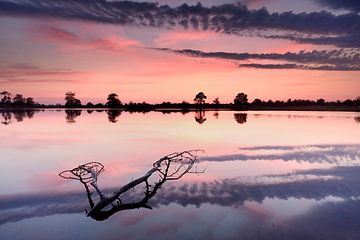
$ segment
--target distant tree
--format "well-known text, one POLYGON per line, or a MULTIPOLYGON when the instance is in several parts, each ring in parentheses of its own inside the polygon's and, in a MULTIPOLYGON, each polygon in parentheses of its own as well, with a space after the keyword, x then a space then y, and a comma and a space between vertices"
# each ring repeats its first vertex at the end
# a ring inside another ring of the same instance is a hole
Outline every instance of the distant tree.
POLYGON ((4 96, 1 98, 1 103, 5 105, 11 104, 11 93, 6 91, 4 91, 0 93, 0 95, 4 96))
POLYGON ((121 102, 118 98, 118 95, 116 93, 113 93, 109 94, 107 98, 108 102, 107 101, 106 106, 111 107, 117 107, 121 106, 122 103, 121 102))
POLYGON ((355 105, 360 106, 360 96, 358 96, 354 101, 355 105))
POLYGON ((25 99, 25 105, 29 107, 35 106, 34 105, 35 103, 33 98, 31 97, 29 97, 25 99))
POLYGON ((66 102, 65 105, 67 107, 81 107, 81 101, 79 99, 75 98, 75 93, 70 91, 65 94, 65 98, 64 98, 66 102))
POLYGON ((234 104, 237 105, 243 106, 248 104, 248 101, 247 94, 243 93, 238 93, 235 98, 234 100, 234 104))
POLYGON ((195 96, 194 101, 198 104, 205 104, 205 99, 207 99, 207 96, 202 92, 200 92, 195 96))
POLYGON ((325 105, 325 100, 321 98, 319 99, 317 99, 317 104, 323 105, 324 103, 325 105))
POLYGON ((26 101, 24 97, 22 97, 24 96, 20 94, 16 94, 13 98, 13 104, 16 106, 21 106, 25 105, 25 101, 26 101))
POLYGON ((262 100, 257 98, 258 99, 256 99, 251 103, 254 105, 259 105, 263 104, 262 100))
POLYGON ((88 108, 94 107, 94 104, 92 102, 88 102, 86 105, 86 107, 90 107, 88 108))
POLYGON ((213 104, 219 105, 220 104, 219 97, 217 97, 213 100, 213 104))

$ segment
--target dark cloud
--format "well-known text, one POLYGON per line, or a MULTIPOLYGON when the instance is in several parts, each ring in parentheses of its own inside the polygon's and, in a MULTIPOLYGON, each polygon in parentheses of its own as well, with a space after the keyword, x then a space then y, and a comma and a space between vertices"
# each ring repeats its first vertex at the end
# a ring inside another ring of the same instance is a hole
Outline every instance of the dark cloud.
POLYGON ((282 63, 278 64, 274 63, 270 64, 250 63, 245 63, 238 65, 241 67, 259 68, 268 69, 294 69, 317 70, 342 71, 360 71, 360 53, 357 49, 347 50, 342 49, 330 51, 316 51, 316 50, 309 52, 302 51, 295 53, 288 52, 283 54, 279 53, 265 53, 261 54, 245 53, 217 52, 206 52, 188 49, 180 50, 176 50, 165 48, 153 48, 154 50, 167 51, 187 56, 205 58, 217 58, 236 61, 255 60, 264 60, 285 61, 289 63, 282 63))
POLYGON ((356 12, 359 12, 360 10, 360 1, 358 0, 315 0, 320 4, 333 9, 348 10, 356 12))
POLYGON ((337 66, 329 65, 313 66, 309 66, 297 64, 260 64, 252 63, 250 64, 240 64, 239 67, 253 68, 264 69, 294 69, 313 70, 334 71, 358 71, 360 70, 360 66, 356 66, 354 67, 350 65, 351 66, 337 66))
POLYGON ((354 33, 346 35, 328 36, 299 36, 289 34, 281 35, 262 35, 260 36, 264 38, 277 39, 285 39, 293 41, 300 43, 310 44, 321 45, 333 45, 342 48, 360 48, 360 35, 358 32, 354 32, 354 33))
MULTIPOLYGON (((202 6, 201 4, 193 5, 184 4, 177 7, 171 7, 167 5, 160 5, 156 3, 142 2, 120 1, 90 0, 55 0, 51 1, 41 0, 34 1, 24 0, 25 1, 15 0, 10 2, 2 0, 0 3, 0 14, 5 15, 35 17, 49 17, 60 18, 70 20, 84 20, 102 23, 151 27, 162 27, 167 28, 177 26, 194 29, 208 30, 230 34, 239 34, 246 29, 255 32, 259 30, 275 30, 285 32, 296 32, 304 34, 311 34, 324 35, 325 38, 330 34, 351 39, 358 45, 360 40, 358 32, 360 31, 360 16, 355 13, 336 15, 324 11, 320 12, 302 13, 296 14, 292 12, 274 13, 270 13, 264 8, 256 10, 249 10, 245 5, 239 4, 227 4, 209 7, 202 6)), ((338 42, 331 42, 329 38, 325 43, 318 41, 317 44, 341 44, 341 39, 336 39, 338 42)))

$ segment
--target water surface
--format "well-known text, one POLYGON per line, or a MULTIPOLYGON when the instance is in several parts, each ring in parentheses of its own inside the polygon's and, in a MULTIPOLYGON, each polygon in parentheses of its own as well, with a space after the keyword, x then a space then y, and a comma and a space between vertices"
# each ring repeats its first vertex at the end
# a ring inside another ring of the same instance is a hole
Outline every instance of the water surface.
POLYGON ((208 111, 204 112, 162 112, 134 113, 114 111, 59 110, 29 111, 2 111, 0 129, 1 174, 0 179, 0 239, 45 239, 158 239, 360 239, 360 114, 349 112, 259 112, 208 111), (87 162, 98 161, 105 165, 105 171, 99 178, 98 182, 101 187, 110 191, 144 174, 156 160, 169 153, 190 149, 204 149, 197 167, 206 169, 204 174, 189 174, 175 182, 167 182, 157 195, 149 201, 154 210, 140 209, 119 212, 101 223, 86 216, 87 200, 81 184, 58 177, 59 172, 87 162))

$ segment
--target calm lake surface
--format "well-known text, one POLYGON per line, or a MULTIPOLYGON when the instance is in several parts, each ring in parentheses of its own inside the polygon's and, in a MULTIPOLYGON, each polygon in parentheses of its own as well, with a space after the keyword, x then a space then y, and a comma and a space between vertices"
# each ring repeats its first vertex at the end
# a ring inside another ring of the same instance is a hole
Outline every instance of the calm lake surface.
POLYGON ((1 112, 0 137, 1 166, 0 185, 0 239, 253 239, 360 239, 360 113, 344 112, 249 112, 217 111, 178 113, 167 113, 157 112, 141 113, 94 111, 66 111, 45 110, 37 112, 1 112), (79 182, 60 178, 57 173, 87 162, 97 161, 106 166, 97 183, 104 189, 115 189, 142 175, 151 168, 153 162, 170 153, 190 149, 203 149, 197 168, 206 169, 204 174, 188 174, 179 180, 166 182, 157 195, 148 202, 154 209, 137 209, 118 212, 105 221, 96 221, 86 216, 85 209, 89 209, 84 188, 79 182))

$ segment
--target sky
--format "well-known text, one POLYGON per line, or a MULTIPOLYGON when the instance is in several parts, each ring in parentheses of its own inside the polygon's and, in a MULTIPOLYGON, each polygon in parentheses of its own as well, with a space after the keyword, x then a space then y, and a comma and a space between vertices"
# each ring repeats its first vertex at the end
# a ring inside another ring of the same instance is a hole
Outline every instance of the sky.
POLYGON ((210 102, 218 96, 222 103, 232 102, 237 93, 246 92, 250 100, 257 98, 286 100, 292 98, 338 100, 353 99, 360 95, 360 2, 356 0, 247 0, 239 1, 223 0, 189 1, 179 0, 134 1, 75 0, 0 0, 0 91, 7 91, 33 97, 37 101, 43 103, 64 103, 64 94, 68 91, 74 91, 85 105, 88 101, 105 102, 108 94, 116 92, 122 102, 140 102, 159 103, 165 101, 180 102, 184 100, 191 102, 198 91, 203 91, 210 102))

